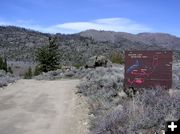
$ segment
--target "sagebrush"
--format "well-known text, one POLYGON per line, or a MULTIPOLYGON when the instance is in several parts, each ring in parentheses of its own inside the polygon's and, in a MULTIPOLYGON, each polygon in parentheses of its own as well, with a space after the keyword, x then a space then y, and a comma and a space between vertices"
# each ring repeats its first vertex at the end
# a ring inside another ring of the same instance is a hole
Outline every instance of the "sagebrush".
POLYGON ((142 92, 137 94, 130 99, 123 91, 123 84, 124 66, 117 66, 119 67, 105 68, 101 67, 90 71, 83 80, 78 87, 79 88, 78 92, 86 96, 88 101, 90 111, 91 128, 90 126, 91 133, 96 134, 130 134, 141 133, 145 134, 159 132, 165 129, 164 126, 165 120, 178 119, 180 118, 180 91, 175 94, 171 94, 167 91, 163 90, 159 87, 155 89, 141 89, 142 92))
POLYGON ((10 83, 12 83, 16 81, 17 79, 14 75, 10 73, 6 73, 4 70, 0 70, 0 87, 6 86, 10 83))

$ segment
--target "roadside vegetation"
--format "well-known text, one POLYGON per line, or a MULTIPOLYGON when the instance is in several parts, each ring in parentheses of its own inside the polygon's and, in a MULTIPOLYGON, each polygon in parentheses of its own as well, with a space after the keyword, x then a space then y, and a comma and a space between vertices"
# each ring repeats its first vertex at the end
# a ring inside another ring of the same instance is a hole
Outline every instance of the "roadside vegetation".
MULTIPOLYGON (((123 90, 123 78, 124 72, 123 74, 124 67, 120 65, 119 67, 105 68, 103 67, 92 70, 83 78, 83 80, 78 87, 78 93, 83 94, 87 99, 89 106, 89 117, 91 121, 90 130, 92 134, 140 134, 138 133, 147 134, 151 134, 156 132, 160 133, 161 130, 165 130, 165 124, 164 124, 166 120, 176 120, 180 118, 180 92, 175 92, 174 93, 175 89, 171 89, 172 92, 170 94, 168 91, 162 90, 159 86, 155 89, 141 89, 142 93, 138 93, 132 97, 129 97, 123 90)), ((175 86, 179 83, 179 79, 172 85, 175 86)), ((178 67, 173 67, 174 73, 175 71, 174 69, 178 69, 178 67)), ((180 76, 177 76, 177 74, 172 74, 174 75, 179 78, 180 76)))
POLYGON ((31 79, 33 75, 32 70, 32 69, 33 68, 29 67, 27 72, 25 73, 24 78, 25 79, 31 79))
POLYGON ((0 57, 0 87, 7 86, 9 82, 10 83, 16 82, 14 81, 18 78, 15 78, 15 75, 14 77, 13 72, 10 66, 7 65, 7 60, 0 57))
POLYGON ((4 86, 6 86, 10 83, 14 83, 17 79, 17 77, 16 77, 12 74, 3 70, 0 70, 0 88, 4 86))
POLYGON ((58 45, 55 43, 56 39, 52 37, 49 37, 49 44, 46 45, 41 47, 38 50, 37 48, 36 55, 36 60, 38 64, 35 67, 35 69, 32 69, 30 66, 28 69, 25 73, 24 76, 25 79, 30 79, 34 76, 40 75, 40 74, 49 72, 50 71, 54 71, 58 69, 60 64, 59 61, 60 58, 59 55, 58 45))
POLYGON ((12 74, 13 74, 13 72, 10 66, 7 65, 7 60, 2 58, 1 56, 0 59, 0 70, 5 70, 3 71, 8 72, 12 74))

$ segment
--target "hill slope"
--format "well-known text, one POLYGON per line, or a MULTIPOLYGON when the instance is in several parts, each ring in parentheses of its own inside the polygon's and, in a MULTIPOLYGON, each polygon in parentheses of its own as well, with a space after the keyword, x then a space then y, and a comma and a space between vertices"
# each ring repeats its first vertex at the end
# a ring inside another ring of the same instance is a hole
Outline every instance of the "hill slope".
POLYGON ((180 50, 180 38, 177 37, 169 34, 161 33, 145 33, 133 34, 120 32, 104 31, 90 30, 86 30, 88 31, 81 32, 80 35, 84 37, 90 37, 97 41, 109 41, 114 43, 118 43, 125 39, 134 42, 138 42, 143 44, 150 45, 150 46, 155 45, 163 47, 167 49, 178 50, 180 50))
MULTIPOLYGON (((161 34, 143 33, 135 35, 134 34, 115 32, 102 31, 90 30, 86 31, 76 34, 69 35, 57 34, 47 34, 27 29, 11 26, 3 27, 5 26, 0 26, 0 55, 6 57, 10 61, 26 61, 33 62, 36 60, 34 55, 37 48, 48 43, 48 37, 53 36, 57 36, 57 43, 58 43, 61 56, 61 63, 68 65, 80 65, 85 63, 89 57, 96 55, 104 55, 111 59, 112 54, 116 52, 121 52, 122 54, 124 50, 167 50, 165 49, 177 51, 180 50, 180 38, 171 35, 165 34, 161 34)), ((177 53, 176 56, 180 56, 177 53)))

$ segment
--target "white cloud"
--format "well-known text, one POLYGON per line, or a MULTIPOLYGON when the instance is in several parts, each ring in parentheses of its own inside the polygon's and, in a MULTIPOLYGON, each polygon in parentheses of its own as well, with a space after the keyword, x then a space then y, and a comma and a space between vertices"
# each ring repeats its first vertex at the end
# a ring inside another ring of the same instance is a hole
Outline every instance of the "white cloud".
POLYGON ((0 25, 12 25, 24 27, 36 30, 43 32, 54 33, 75 33, 90 29, 103 30, 108 31, 125 32, 134 33, 147 32, 151 32, 152 30, 152 29, 144 25, 138 23, 126 18, 106 18, 102 19, 99 19, 90 21, 78 22, 71 22, 59 24, 54 25, 46 27, 32 24, 32 21, 29 21, 19 20, 14 23, 6 22, 1 22, 1 19, 0 21, 0 25))
POLYGON ((65 29, 66 29, 78 32, 83 31, 89 29, 103 30, 110 31, 125 32, 136 33, 143 32, 147 32, 152 31, 152 29, 148 27, 137 23, 125 18, 107 18, 103 19, 99 19, 87 22, 73 22, 69 23, 59 24, 53 27, 58 30, 65 29))

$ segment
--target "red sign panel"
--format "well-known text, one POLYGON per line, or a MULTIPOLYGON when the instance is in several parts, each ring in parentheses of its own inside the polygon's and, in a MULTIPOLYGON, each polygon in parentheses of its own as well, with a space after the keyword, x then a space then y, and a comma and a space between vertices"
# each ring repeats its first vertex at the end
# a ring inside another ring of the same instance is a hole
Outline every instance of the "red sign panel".
POLYGON ((165 89, 167 89, 171 88, 172 84, 172 51, 126 51, 125 54, 125 77, 124 81, 125 87, 145 88, 150 88, 158 86, 160 86, 165 89))

